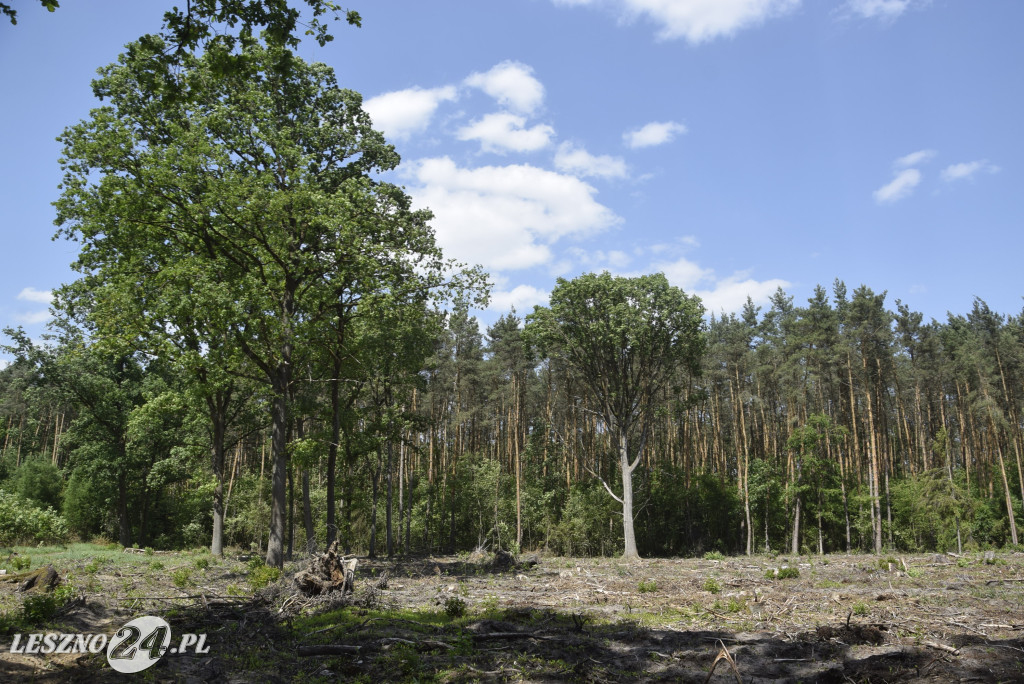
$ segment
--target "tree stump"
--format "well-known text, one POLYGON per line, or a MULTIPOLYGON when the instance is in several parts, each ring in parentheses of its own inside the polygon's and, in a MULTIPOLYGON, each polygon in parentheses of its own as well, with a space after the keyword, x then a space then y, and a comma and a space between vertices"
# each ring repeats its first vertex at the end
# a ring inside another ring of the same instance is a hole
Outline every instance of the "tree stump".
POLYGON ((52 565, 48 565, 29 572, 15 574, 3 577, 3 581, 8 582, 20 582, 16 590, 23 593, 29 591, 46 592, 53 591, 61 582, 60 577, 52 565))
POLYGON ((346 558, 338 554, 337 547, 337 542, 333 542, 325 553, 315 556, 311 562, 309 568, 295 575, 294 582, 299 591, 307 596, 314 596, 339 591, 344 595, 353 591, 354 587, 354 576, 357 564, 356 557, 346 558))

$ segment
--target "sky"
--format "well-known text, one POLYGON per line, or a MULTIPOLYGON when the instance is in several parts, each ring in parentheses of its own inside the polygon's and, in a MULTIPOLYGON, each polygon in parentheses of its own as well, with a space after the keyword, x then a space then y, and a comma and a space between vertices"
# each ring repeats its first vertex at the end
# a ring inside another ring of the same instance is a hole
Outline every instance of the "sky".
MULTIPOLYGON (((815 288, 841 278, 851 290, 863 284, 937 320, 969 311, 976 296, 1004 315, 1022 313, 1024 234, 1024 40, 1024 2, 953 0, 493 0, 488 2, 377 0, 344 6, 363 15, 362 29, 334 23, 335 41, 323 47, 305 40, 299 54, 334 67, 340 85, 362 92, 366 109, 403 158, 389 178, 435 214, 432 224, 445 255, 486 268, 494 283, 490 308, 478 314, 485 324, 514 307, 521 316, 543 303, 558 279, 601 270, 627 276, 660 271, 684 291, 699 295, 710 313, 739 312, 748 296, 763 308, 780 286, 802 306, 815 288)), ((26 0, 15 0, 19 25, 0 24, 0 324, 23 327, 33 337, 44 332, 51 289, 74 278, 75 242, 51 240, 60 173, 57 135, 97 106, 89 85, 97 68, 115 60, 124 44, 158 28, 168 1, 68 0, 53 14, 26 0)))

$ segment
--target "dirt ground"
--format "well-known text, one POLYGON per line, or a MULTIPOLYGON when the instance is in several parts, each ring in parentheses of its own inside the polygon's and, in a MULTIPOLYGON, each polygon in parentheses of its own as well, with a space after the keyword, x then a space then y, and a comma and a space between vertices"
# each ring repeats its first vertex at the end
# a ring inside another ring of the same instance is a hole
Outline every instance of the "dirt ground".
MULTIPOLYGON (((521 556, 515 566, 492 556, 433 557, 391 562, 359 558, 354 595, 305 598, 294 593, 289 577, 255 594, 246 588, 246 557, 227 557, 199 570, 196 556, 168 555, 154 571, 152 560, 123 564, 111 562, 85 573, 83 559, 58 567, 80 594, 43 631, 112 633, 131 618, 149 614, 164 616, 175 634, 206 631, 209 654, 167 655, 138 677, 146 681, 226 682, 347 681, 517 681, 836 682, 1024 682, 1024 553, 793 557, 733 557, 721 559, 580 559, 521 556), (169 580, 175 569, 190 568, 191 582, 182 588, 169 580)), ((0 636, 0 681, 123 681, 101 655, 27 655, 10 653, 11 634, 0 636)), ((0 582, 1 598, 9 600, 13 588, 0 582)), ((300 563, 285 566, 293 574, 300 563)))

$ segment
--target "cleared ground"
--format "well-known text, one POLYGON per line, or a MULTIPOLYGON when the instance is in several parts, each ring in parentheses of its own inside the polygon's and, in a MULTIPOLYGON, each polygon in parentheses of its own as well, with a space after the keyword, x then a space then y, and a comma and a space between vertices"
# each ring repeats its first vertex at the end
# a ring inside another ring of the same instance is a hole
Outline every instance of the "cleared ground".
MULTIPOLYGON (((310 599, 294 595, 288 577, 252 595, 246 556, 211 559, 207 554, 137 554, 81 545, 65 550, 33 550, 32 568, 52 562, 80 595, 49 623, 49 631, 112 633, 133 616, 164 615, 175 633, 207 632, 208 655, 166 655, 142 677, 151 681, 707 681, 736 682, 795 682, 1024 681, 1024 553, 907 555, 645 560, 629 564, 618 559, 522 558, 514 568, 489 556, 434 557, 392 562, 360 559, 354 596, 310 599)), ((11 634, 0 637, 0 681, 119 681, 102 655, 11 655, 11 634)), ((15 611, 20 600, 11 584, 0 583, 0 610, 15 611)))

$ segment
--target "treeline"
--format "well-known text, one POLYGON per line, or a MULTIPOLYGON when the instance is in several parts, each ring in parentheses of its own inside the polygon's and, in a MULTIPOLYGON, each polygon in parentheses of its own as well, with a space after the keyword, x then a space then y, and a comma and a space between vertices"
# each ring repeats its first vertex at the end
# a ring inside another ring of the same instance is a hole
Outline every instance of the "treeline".
MULTIPOLYGON (((730 553, 943 550, 1016 544, 1024 489, 1022 473, 1024 377, 1024 315, 1004 316, 977 299, 969 313, 927 323, 899 301, 891 311, 882 295, 862 286, 850 294, 838 280, 830 292, 820 287, 803 307, 780 290, 764 310, 749 302, 741 314, 710 318, 702 372, 680 377, 662 399, 633 481, 638 549, 642 555, 692 555, 714 550, 730 553)), ((464 305, 408 327, 385 319, 367 341, 359 373, 342 374, 324 353, 298 352, 287 399, 287 553, 337 537, 351 551, 387 555, 467 551, 475 548, 540 549, 575 555, 622 553, 622 510, 603 485, 622 486, 611 437, 587 385, 556 356, 544 357, 512 311, 483 331, 464 305)), ((216 478, 209 407, 195 387, 197 375, 143 351, 117 355, 64 334, 47 347, 36 347, 22 334, 10 330, 15 361, 0 372, 0 487, 30 507, 60 511, 69 531, 86 539, 98 534, 145 547, 207 546, 212 535, 216 478)), ((272 387, 240 376, 234 379, 223 431, 223 542, 263 550, 269 541, 271 501, 272 387)))

